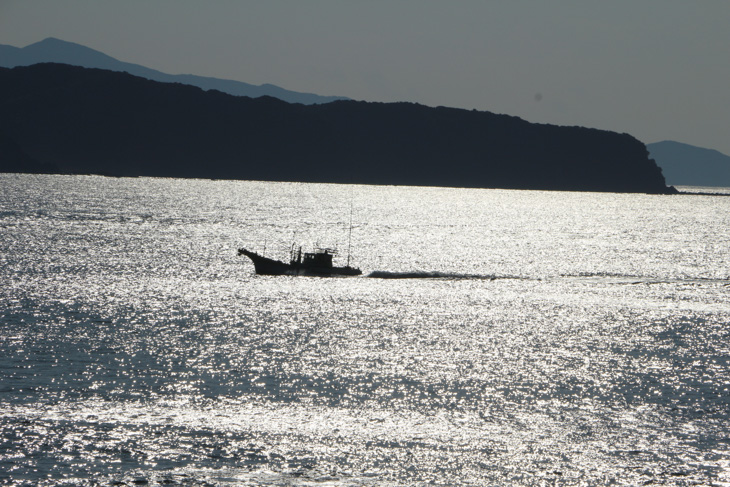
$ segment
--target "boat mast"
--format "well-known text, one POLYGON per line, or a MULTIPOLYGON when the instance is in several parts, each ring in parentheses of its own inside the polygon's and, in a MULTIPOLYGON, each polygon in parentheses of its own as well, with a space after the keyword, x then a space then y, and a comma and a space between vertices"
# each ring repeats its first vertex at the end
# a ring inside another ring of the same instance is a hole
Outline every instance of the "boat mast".
POLYGON ((348 248, 347 267, 351 266, 350 265, 351 244, 352 224, 353 206, 351 201, 350 216, 349 232, 348 237, 348 248))

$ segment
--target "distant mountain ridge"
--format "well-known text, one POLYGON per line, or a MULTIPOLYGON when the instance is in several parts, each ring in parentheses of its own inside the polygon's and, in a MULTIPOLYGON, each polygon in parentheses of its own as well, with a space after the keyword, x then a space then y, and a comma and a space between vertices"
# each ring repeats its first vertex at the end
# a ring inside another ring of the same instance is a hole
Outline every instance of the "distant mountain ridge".
POLYGON ((694 146, 674 141, 663 141, 646 145, 650 155, 662 169, 663 173, 668 184, 688 186, 730 187, 730 157, 718 151, 694 146))
POLYGON ((315 94, 295 92, 271 84, 255 85, 242 82, 187 74, 175 75, 165 73, 139 65, 120 61, 103 53, 79 44, 65 41, 51 37, 22 48, 6 45, 0 45, 0 67, 12 68, 18 66, 27 66, 40 63, 59 63, 90 68, 95 68, 128 73, 133 75, 160 82, 176 82, 196 86, 205 90, 213 89, 236 96, 247 96, 253 98, 264 96, 271 96, 292 103, 312 104, 327 103, 348 98, 335 96, 323 96, 315 94))
MULTIPOLYGON (((292 104, 270 97, 250 98, 233 96, 177 83, 161 83, 123 73, 58 64, 38 64, 26 67, 0 68, 0 135, 7 137, 8 154, 56 167, 64 173, 342 183, 652 193, 672 193, 655 162, 649 158, 645 145, 630 135, 594 129, 535 124, 507 115, 442 107, 433 108, 411 103, 375 103, 344 101, 312 105, 292 104)), ((0 171, 18 171, 17 165, 3 168, 5 154, 0 154, 0 171)))

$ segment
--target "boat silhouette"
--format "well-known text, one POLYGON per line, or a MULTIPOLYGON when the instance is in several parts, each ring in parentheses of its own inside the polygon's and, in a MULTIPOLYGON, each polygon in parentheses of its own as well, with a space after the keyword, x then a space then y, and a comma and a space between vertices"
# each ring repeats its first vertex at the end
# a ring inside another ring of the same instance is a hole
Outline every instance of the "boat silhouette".
POLYGON ((337 267, 333 265, 333 256, 337 253, 335 249, 325 248, 318 248, 311 252, 302 253, 301 246, 296 253, 292 248, 292 255, 289 263, 265 257, 241 247, 238 251, 238 255, 243 255, 249 258, 253 262, 256 274, 265 275, 319 276, 323 277, 336 276, 356 276, 362 274, 361 270, 350 266, 349 257, 347 266, 337 267))

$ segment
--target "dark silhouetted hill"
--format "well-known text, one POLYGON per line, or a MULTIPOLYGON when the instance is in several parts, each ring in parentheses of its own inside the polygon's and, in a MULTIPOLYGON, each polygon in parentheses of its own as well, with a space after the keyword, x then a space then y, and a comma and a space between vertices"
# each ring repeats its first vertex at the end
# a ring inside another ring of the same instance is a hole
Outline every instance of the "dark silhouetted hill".
POLYGON ((675 185, 721 187, 730 187, 730 157, 715 150, 707 149, 672 141, 664 141, 646 145, 651 155, 662 169, 668 183, 675 185))
POLYGON ((0 67, 27 66, 40 63, 59 63, 91 68, 96 68, 127 73, 152 80, 172 83, 176 82, 197 86, 205 90, 213 89, 234 95, 251 97, 272 96, 291 103, 313 104, 329 102, 347 98, 295 92, 270 84, 256 85, 235 81, 186 74, 180 75, 171 75, 139 65, 123 62, 103 53, 78 44, 51 38, 21 48, 0 44, 0 67))
POLYGON ((318 105, 289 104, 271 97, 255 98, 237 97, 180 84, 165 84, 117 72, 53 64, 0 70, 0 130, 17 143, 29 156, 72 173, 95 173, 125 176, 153 176, 347 183, 662 193, 669 192, 659 168, 649 158, 645 145, 629 135, 591 129, 533 124, 512 116, 440 107, 434 108, 408 103, 374 103, 342 101, 318 105))
POLYGON ((4 134, 0 133, 0 172, 7 173, 59 173, 59 168, 52 164, 44 164, 34 159, 24 152, 16 142, 4 134))

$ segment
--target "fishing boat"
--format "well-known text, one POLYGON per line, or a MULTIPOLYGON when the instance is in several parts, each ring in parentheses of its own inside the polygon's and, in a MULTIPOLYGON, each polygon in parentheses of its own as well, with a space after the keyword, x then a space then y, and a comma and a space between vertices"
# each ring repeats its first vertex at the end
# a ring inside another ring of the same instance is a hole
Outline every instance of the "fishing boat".
POLYGON ((253 262, 256 274, 265 275, 319 276, 323 277, 336 276, 356 276, 362 274, 361 270, 350 266, 348 256, 348 265, 336 268, 333 264, 333 256, 336 255, 336 250, 327 248, 318 248, 311 252, 302 253, 301 246, 297 252, 292 248, 291 258, 289 263, 265 257, 255 252, 242 248, 238 250, 238 255, 243 255, 249 258, 253 262))
POLYGON ((353 210, 350 206, 350 219, 348 239, 347 265, 337 268, 333 264, 333 256, 337 254, 337 250, 330 248, 315 248, 313 252, 303 252, 300 246, 297 251, 293 243, 290 250, 290 260, 288 264, 284 262, 266 257, 255 252, 242 248, 238 249, 238 255, 244 255, 252 260, 256 274, 263 275, 324 276, 356 276, 362 274, 361 270, 350 266, 350 260, 352 236, 352 218, 353 210))

